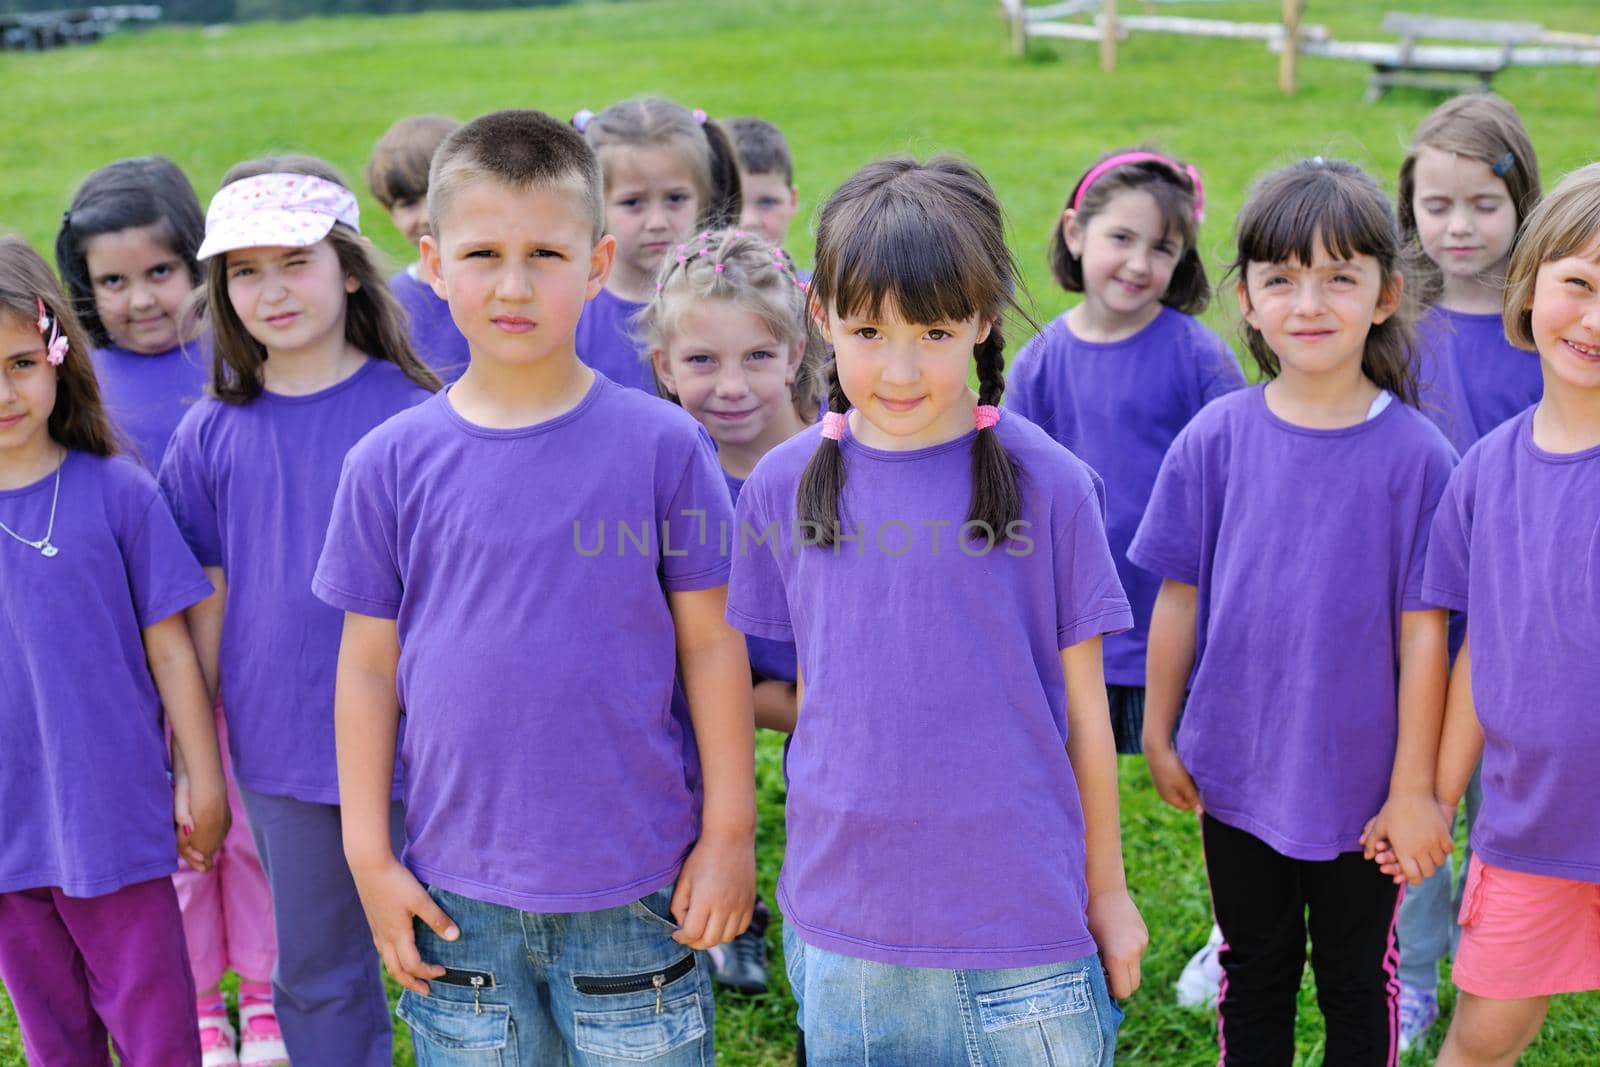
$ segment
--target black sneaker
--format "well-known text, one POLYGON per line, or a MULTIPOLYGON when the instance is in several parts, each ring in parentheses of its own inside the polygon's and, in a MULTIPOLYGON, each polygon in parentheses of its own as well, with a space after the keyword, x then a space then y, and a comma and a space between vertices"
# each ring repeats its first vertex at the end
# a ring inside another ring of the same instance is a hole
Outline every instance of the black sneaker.
POLYGON ((758 910, 747 930, 730 942, 708 950, 713 980, 719 985, 742 994, 757 995, 767 992, 769 983, 768 968, 768 953, 765 938, 768 916, 758 910))

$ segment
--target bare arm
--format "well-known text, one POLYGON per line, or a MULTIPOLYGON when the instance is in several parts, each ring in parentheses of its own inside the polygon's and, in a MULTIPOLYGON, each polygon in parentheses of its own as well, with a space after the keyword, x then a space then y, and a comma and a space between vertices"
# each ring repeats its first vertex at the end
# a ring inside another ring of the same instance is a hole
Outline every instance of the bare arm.
POLYGON ((668 598, 675 625, 679 664, 701 761, 704 796, 700 837, 683 865, 672 902, 672 911, 682 927, 674 937, 689 948, 704 949, 730 940, 748 926, 755 897, 754 840, 756 817, 754 777, 754 712, 749 663, 744 638, 726 623, 726 585, 706 590, 669 592, 668 598))
POLYGON ((195 870, 207 870, 229 829, 230 815, 213 715, 201 669, 183 615, 175 614, 141 631, 149 668, 173 733, 175 796, 175 816, 192 820, 188 827, 179 825, 179 851, 195 870))
POLYGON ((1164 801, 1181 810, 1201 812, 1198 790, 1176 752, 1173 737, 1196 656, 1197 640, 1198 589, 1193 585, 1168 579, 1163 582, 1154 606, 1148 641, 1146 701, 1142 743, 1156 789, 1164 801))
POLYGON ((1464 643, 1457 657, 1451 674, 1435 772, 1435 795, 1441 809, 1453 813, 1467 789, 1474 771, 1483 753, 1484 741, 1472 693, 1469 641, 1464 643))
POLYGON ((798 686, 776 679, 763 679, 755 684, 753 692, 754 700, 755 726, 792 735, 798 718, 798 686))
POLYGON ((187 610, 185 617, 207 691, 214 705, 219 691, 219 669, 220 647, 227 589, 225 574, 221 567, 209 566, 202 568, 215 589, 212 595, 187 610))
POLYGON ((1122 854, 1116 754, 1104 681, 1101 638, 1095 637, 1063 650, 1060 655, 1067 693, 1067 754, 1078 786, 1085 823, 1087 907, 1088 926, 1098 945, 1113 996, 1130 997, 1140 985, 1140 960, 1148 943, 1148 932, 1128 892, 1122 854))

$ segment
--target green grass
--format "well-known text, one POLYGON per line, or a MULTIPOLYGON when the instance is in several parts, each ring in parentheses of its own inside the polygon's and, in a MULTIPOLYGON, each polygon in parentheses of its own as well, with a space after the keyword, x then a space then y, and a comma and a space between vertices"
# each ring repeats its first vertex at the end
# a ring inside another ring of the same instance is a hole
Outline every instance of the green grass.
MULTIPOLYGON (((1360 102, 1368 70, 1355 64, 1303 59, 1300 95, 1286 99, 1276 90, 1276 59, 1259 44, 1140 35, 1123 43, 1117 72, 1100 74, 1093 44, 1045 44, 1014 60, 994 4, 981 0, 663 0, 647 3, 388 18, 344 18, 120 35, 88 49, 1 58, 9 124, 0 206, 0 230, 16 230, 47 252, 75 184, 94 166, 125 156, 162 151, 186 167, 205 201, 229 164, 277 149, 323 154, 356 180, 372 143, 395 117, 439 111, 464 118, 500 106, 538 106, 561 115, 635 94, 662 93, 720 116, 757 113, 781 125, 795 149, 803 203, 790 244, 802 261, 811 258, 806 222, 824 194, 864 161, 886 152, 955 150, 982 166, 1007 205, 1016 249, 1042 321, 1069 302, 1049 281, 1044 245, 1066 193, 1082 169, 1106 148, 1152 139, 1203 169, 1210 203, 1201 243, 1211 265, 1223 261, 1231 223, 1253 176, 1305 154, 1342 155, 1367 166, 1390 186, 1412 129, 1440 97, 1400 90, 1374 106, 1360 102)), ((1193 820, 1159 805, 1140 760, 1123 760, 1123 807, 1128 873, 1152 934, 1143 990, 1132 1002, 1120 1042, 1120 1063, 1195 1066, 1216 1062, 1212 1021, 1172 1006, 1171 984, 1210 924, 1193 820)), ((1496 85, 1522 112, 1541 156, 1547 183, 1594 156, 1600 70, 1554 66, 1511 70, 1496 85)), ((760 999, 720 999, 718 1041, 724 1064, 770 1065, 790 1063, 792 1003, 776 965, 773 992, 760 999)), ((1542 1067, 1586 1067, 1600 1062, 1600 995, 1559 998, 1542 1037, 1523 1062, 1542 1067)), ((761 744, 761 885, 769 900, 782 852, 782 791, 775 738, 761 744)), ((1341 39, 1374 39, 1390 0, 1310 0, 1307 22, 1327 24, 1341 39)), ((1489 0, 1406 0, 1407 11, 1518 18, 1518 6, 1489 0)), ((1537 15, 1549 28, 1593 32, 1592 0, 1545 0, 1537 15)), ((1198 6, 1184 14, 1271 21, 1278 0, 1198 6)), ((1300 1026, 1300 1063, 1320 1064, 1320 1023, 1307 985, 1300 1026)), ((399 260, 408 250, 363 192, 368 233, 399 260)), ((22 1063, 15 1022, 0 997, 0 1067, 22 1063)), ((1231 331, 1234 316, 1221 301, 1208 320, 1231 331)))

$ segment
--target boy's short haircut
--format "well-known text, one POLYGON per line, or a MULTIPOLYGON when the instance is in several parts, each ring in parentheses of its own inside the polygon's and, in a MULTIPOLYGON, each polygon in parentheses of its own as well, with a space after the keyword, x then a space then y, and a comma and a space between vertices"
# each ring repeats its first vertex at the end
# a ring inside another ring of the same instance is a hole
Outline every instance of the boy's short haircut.
POLYGON ((794 180, 792 155, 786 140, 781 132, 775 125, 759 117, 748 116, 725 120, 724 125, 733 139, 740 167, 749 174, 781 174, 786 185, 793 186, 794 180))
POLYGON ((591 221, 592 239, 598 241, 605 232, 601 166, 582 135, 568 124, 538 110, 508 109, 483 115, 454 131, 436 151, 429 174, 428 205, 431 229, 438 236, 450 203, 462 188, 476 180, 491 179, 518 190, 543 189, 571 195, 577 214, 591 221))
POLYGON ((429 170, 434 154, 447 137, 462 125, 457 120, 436 115, 406 117, 397 121, 380 137, 365 170, 365 176, 372 194, 387 211, 400 201, 421 201, 426 197, 429 185, 429 170))

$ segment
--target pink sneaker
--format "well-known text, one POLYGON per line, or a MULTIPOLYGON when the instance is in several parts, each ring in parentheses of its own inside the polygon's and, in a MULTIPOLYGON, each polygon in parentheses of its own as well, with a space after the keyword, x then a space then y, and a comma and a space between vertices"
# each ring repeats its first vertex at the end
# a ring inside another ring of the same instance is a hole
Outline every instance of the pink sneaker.
POLYGON ((226 1015, 199 1016, 198 1023, 203 1067, 238 1067, 239 1061, 235 1051, 236 1034, 226 1015))
POLYGON ((289 1067, 287 1052, 273 1008, 269 1003, 247 1003, 240 1006, 240 1023, 242 1035, 238 1061, 241 1067, 289 1067))

